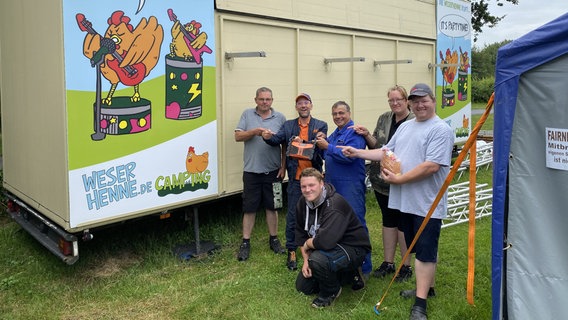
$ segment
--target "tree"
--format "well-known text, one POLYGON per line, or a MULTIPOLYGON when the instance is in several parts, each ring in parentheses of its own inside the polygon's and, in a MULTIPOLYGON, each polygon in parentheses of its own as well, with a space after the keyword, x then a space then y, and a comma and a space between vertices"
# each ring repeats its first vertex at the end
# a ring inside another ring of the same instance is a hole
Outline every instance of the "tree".
POLYGON ((510 40, 504 40, 504 41, 487 45, 484 48, 480 49, 474 46, 471 53, 472 55, 472 70, 471 68, 472 79, 479 80, 490 77, 493 77, 495 73, 495 67, 497 56, 497 52, 499 48, 512 41, 510 40))
POLYGON ((490 13, 488 6, 491 1, 495 1, 498 6, 503 6, 504 2, 509 2, 512 4, 517 5, 519 0, 472 0, 471 10, 472 12, 472 25, 474 32, 474 43, 477 39, 477 35, 482 32, 482 27, 486 25, 491 28, 496 26, 505 16, 495 16, 490 13))
POLYGON ((474 46, 472 49, 472 73, 471 98, 473 102, 481 102, 486 103, 494 90, 495 74, 495 67, 498 49, 512 41, 508 40, 504 40, 504 41, 487 45, 483 48, 479 49, 474 46))

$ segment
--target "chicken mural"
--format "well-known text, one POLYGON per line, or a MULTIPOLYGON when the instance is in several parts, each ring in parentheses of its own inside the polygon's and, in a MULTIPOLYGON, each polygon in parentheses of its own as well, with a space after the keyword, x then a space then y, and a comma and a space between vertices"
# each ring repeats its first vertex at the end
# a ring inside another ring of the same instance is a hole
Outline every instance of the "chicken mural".
POLYGON ((156 17, 142 18, 135 28, 131 23, 131 19, 119 10, 112 13, 107 22, 108 27, 102 35, 95 31, 91 22, 81 13, 76 14, 76 20, 80 30, 86 32, 83 44, 83 53, 85 57, 89 58, 92 66, 97 68, 97 95, 95 103, 95 132, 92 136, 93 140, 101 140, 105 134, 126 134, 135 133, 147 130, 151 127, 151 102, 141 97, 139 85, 149 74, 158 62, 163 38, 163 29, 156 17), (129 97, 114 97, 115 91, 119 84, 126 86, 133 87, 134 93, 129 97), (101 99, 101 89, 100 80, 101 75, 110 82, 111 86, 106 97, 101 99))
POLYGON ((199 173, 203 172, 207 168, 209 161, 209 153, 205 151, 202 155, 197 155, 193 146, 190 146, 187 153, 186 162, 186 169, 189 174, 195 173, 199 173))
POLYGON ((170 53, 166 55, 165 59, 166 63, 166 110, 165 115, 167 119, 181 120, 194 119, 202 116, 202 96, 203 68, 202 55, 212 53, 212 49, 206 45, 207 37, 206 33, 201 31, 202 24, 194 20, 189 23, 182 24, 174 13, 172 9, 167 9, 168 18, 174 23, 171 29, 172 40, 170 44, 170 53))
POLYGON ((455 91, 452 87, 452 83, 453 83, 456 77, 458 60, 458 53, 454 50, 453 52, 448 48, 445 53, 445 58, 441 50, 439 53, 441 61, 441 69, 443 77, 442 98, 442 108, 449 106, 453 106, 455 103, 455 91))
POLYGON ((458 100, 462 101, 466 101, 468 98, 468 88, 469 90, 468 81, 468 72, 470 65, 469 60, 469 56, 467 51, 462 51, 461 45, 459 48, 460 53, 459 57, 458 82, 458 100))

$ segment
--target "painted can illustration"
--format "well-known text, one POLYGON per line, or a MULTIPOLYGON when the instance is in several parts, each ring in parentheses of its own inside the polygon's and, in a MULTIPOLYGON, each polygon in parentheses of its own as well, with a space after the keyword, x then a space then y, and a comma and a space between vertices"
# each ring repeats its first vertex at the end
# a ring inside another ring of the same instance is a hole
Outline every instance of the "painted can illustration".
MULTIPOLYGON (((142 98, 137 102, 134 103, 130 101, 130 97, 114 97, 112 105, 104 105, 100 106, 100 115, 98 119, 99 123, 100 131, 105 134, 117 135, 137 133, 145 131, 151 128, 151 104, 149 100, 142 98)), ((96 117, 94 121, 98 121, 96 117)))
POLYGON ((468 75, 467 71, 463 71, 459 70, 458 73, 458 100, 463 101, 467 100, 468 94, 468 75))
POLYGON ((166 110, 165 114, 166 118, 179 120, 199 118, 202 114, 202 86, 203 64, 192 61, 187 61, 182 58, 166 56, 166 110))
POLYGON ((442 107, 451 106, 453 106, 455 103, 455 90, 450 87, 446 87, 443 89, 442 96, 442 107))

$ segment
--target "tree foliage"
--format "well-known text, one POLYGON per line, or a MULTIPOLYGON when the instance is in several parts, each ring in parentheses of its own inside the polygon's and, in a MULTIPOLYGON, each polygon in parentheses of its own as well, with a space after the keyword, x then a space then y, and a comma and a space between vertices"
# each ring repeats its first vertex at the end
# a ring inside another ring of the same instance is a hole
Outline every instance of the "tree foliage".
POLYGON ((509 39, 501 42, 490 44, 481 49, 474 46, 472 49, 472 91, 471 89, 472 94, 471 98, 473 102, 487 102, 494 89, 495 75, 495 68, 497 56, 497 52, 499 48, 511 42, 509 39))
POLYGON ((488 7, 490 2, 493 1, 499 6, 503 6, 504 3, 508 2, 512 4, 517 5, 519 0, 472 0, 471 8, 472 12, 472 27, 474 31, 474 43, 477 39, 477 35, 482 32, 482 28, 486 25, 491 28, 496 26, 505 16, 496 16, 491 14, 488 7))
POLYGON ((495 71, 495 67, 498 49, 503 46, 512 41, 510 40, 504 40, 504 41, 487 45, 483 49, 478 49, 475 45, 472 49, 472 70, 471 68, 472 79, 477 80, 494 76, 495 71))

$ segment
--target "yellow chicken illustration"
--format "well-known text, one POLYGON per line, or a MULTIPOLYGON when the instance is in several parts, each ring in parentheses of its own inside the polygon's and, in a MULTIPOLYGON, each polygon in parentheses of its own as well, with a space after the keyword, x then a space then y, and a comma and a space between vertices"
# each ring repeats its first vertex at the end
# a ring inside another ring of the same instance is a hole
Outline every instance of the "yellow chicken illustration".
POLYGON ((108 27, 103 36, 97 33, 93 28, 91 23, 80 13, 75 16, 80 29, 87 32, 83 45, 83 54, 92 61, 104 58, 101 68, 101 74, 112 84, 107 96, 102 102, 110 106, 118 83, 134 87, 134 94, 131 98, 132 103, 140 101, 139 85, 156 65, 160 55, 160 49, 163 38, 163 29, 154 16, 147 18, 142 18, 135 29, 130 23, 131 19, 121 11, 115 11, 108 20, 108 27))
POLYGON ((188 173, 197 173, 205 171, 208 165, 209 160, 208 157, 209 156, 208 152, 204 152, 203 154, 199 155, 195 154, 195 150, 193 146, 190 146, 187 153, 186 162, 186 169, 188 173))
POLYGON ((450 85, 452 84, 455 78, 457 69, 458 59, 458 53, 454 50, 452 53, 448 47, 445 54, 445 59, 441 50, 439 53, 441 60, 442 67, 442 71, 444 78, 445 82, 446 82, 450 85), (445 63, 451 66, 444 66, 445 63))
POLYGON ((168 15, 170 19, 174 24, 171 29, 172 41, 170 44, 170 56, 182 58, 187 61, 194 60, 197 64, 201 63, 201 56, 203 52, 208 53, 212 53, 212 50, 206 45, 207 39, 207 33, 199 31, 203 24, 193 20, 189 23, 183 24, 178 20, 172 9, 168 9, 168 15))

